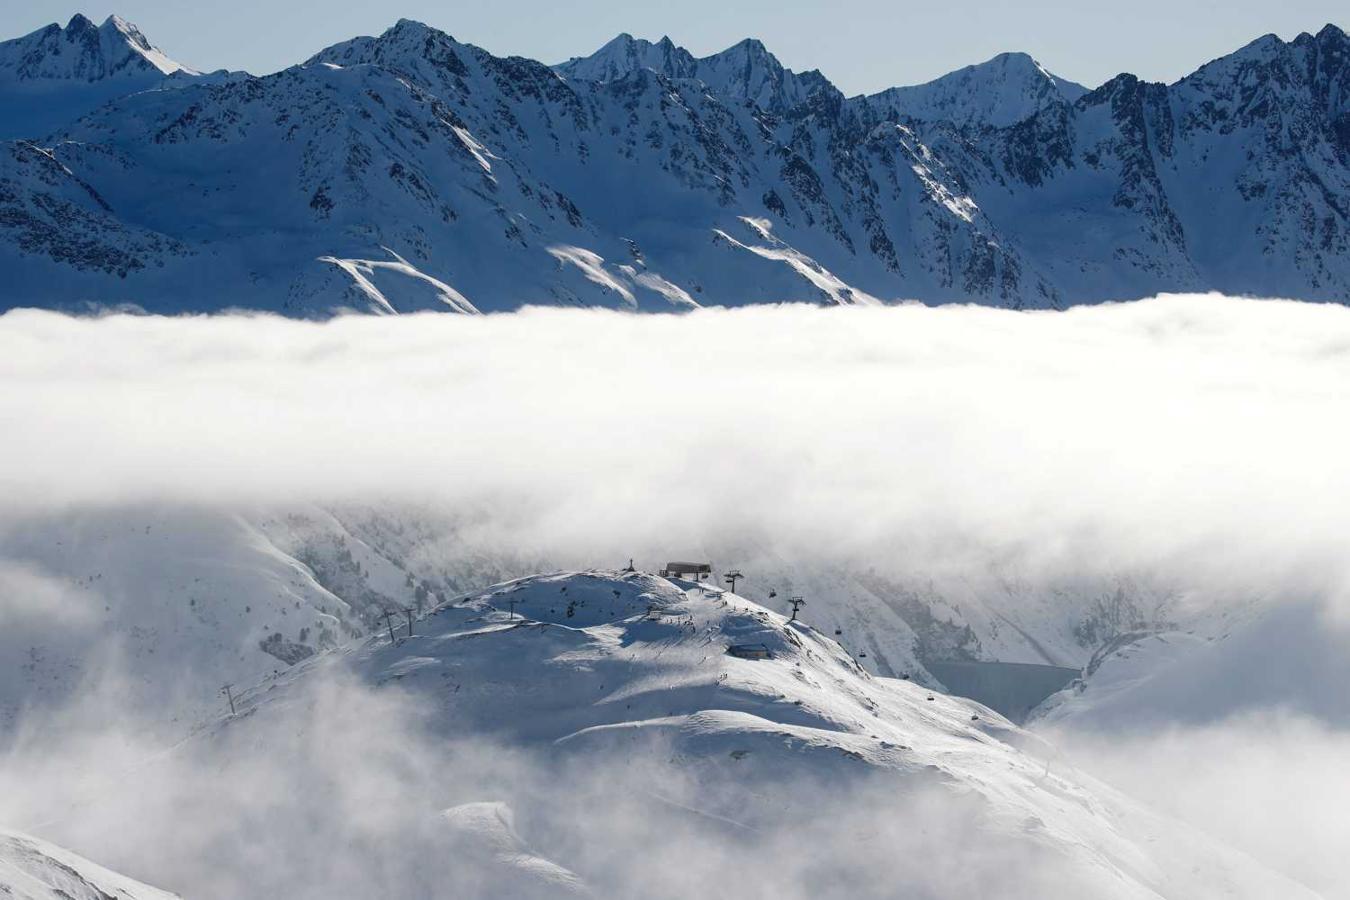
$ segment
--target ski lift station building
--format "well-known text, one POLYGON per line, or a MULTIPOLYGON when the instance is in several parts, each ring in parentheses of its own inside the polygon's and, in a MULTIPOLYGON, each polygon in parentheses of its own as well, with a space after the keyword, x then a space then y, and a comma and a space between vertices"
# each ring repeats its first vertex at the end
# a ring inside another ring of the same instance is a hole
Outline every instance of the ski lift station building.
POLYGON ((661 577, 689 578, 697 581, 712 574, 712 568, 711 563, 686 562, 668 562, 663 570, 658 573, 661 577))

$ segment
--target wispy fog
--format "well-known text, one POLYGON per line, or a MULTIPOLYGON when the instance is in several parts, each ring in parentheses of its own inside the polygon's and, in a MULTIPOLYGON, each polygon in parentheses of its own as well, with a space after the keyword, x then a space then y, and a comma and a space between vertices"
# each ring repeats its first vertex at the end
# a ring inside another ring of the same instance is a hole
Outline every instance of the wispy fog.
MULTIPOLYGON (((1218 637, 1251 606, 1327 616, 1314 657, 1299 658, 1298 627, 1274 632, 1268 645, 1244 631, 1241 656, 1212 671, 1228 681, 1222 710, 1180 702, 1136 732, 1059 731, 1068 759, 1335 897, 1350 897, 1350 879, 1328 862, 1345 842, 1343 776, 1350 702, 1316 681, 1350 648, 1350 477, 1350 308, 1273 301, 1180 296, 1056 313, 1014 313, 973 307, 856 309, 752 308, 661 317, 550 309, 487 317, 342 318, 318 324, 257 316, 72 318, 31 310, 0 315, 0 653, 11 667, 35 634, 75 660, 116 651, 98 643, 99 584, 76 590, 13 549, 67 515, 126 508, 281 509, 315 504, 425 510, 453 523, 453 546, 429 544, 421 554, 487 554, 566 565, 654 564, 685 549, 780 561, 802 574, 865 570, 981 590, 996 581, 1030 616, 1054 614, 1062 585, 1129 575, 1164 585, 1182 611, 1208 611, 1218 637)), ((607 878, 613 896, 650 895, 623 854, 649 854, 678 897, 737 883, 737 895, 826 896, 818 872, 860 874, 847 896, 871 896, 869 884, 905 885, 910 897, 1050 896, 1070 878, 1050 867, 989 893, 1014 867, 997 846, 963 847, 964 815, 937 814, 925 797, 849 803, 840 829, 761 835, 744 847, 768 881, 748 882, 743 860, 702 832, 616 804, 636 783, 609 780, 535 780, 539 762, 422 735, 416 711, 336 685, 294 713, 306 727, 250 732, 165 753, 175 727, 138 718, 117 728, 116 691, 101 693, 96 716, 87 705, 37 712, 0 747, 0 823, 62 840, 144 879, 204 897, 273 896, 416 896, 430 883, 492 892, 473 865, 447 863, 447 829, 437 810, 474 801, 513 801, 523 832, 607 878), (554 820, 565 798, 576 835, 554 820), (816 850, 788 866, 789 846, 816 850)), ((67 704, 87 671, 53 696, 67 704)))
POLYGON ((1350 784, 1342 773, 1350 748, 1350 731, 1331 727, 1315 719, 1269 711, 1196 726, 1180 725, 1103 734, 1066 729, 1051 730, 1050 734, 1076 766, 1104 778, 1155 809, 1197 825, 1210 834, 1290 874, 1330 898, 1350 897, 1350 881, 1343 863, 1344 848, 1350 845, 1350 784))
MULTIPOLYGON (((942 773, 829 769, 832 778, 819 777, 805 759, 719 766, 717 760, 680 759, 657 736, 645 745, 575 754, 564 747, 516 748, 476 738, 451 719, 432 720, 414 696, 321 672, 275 702, 177 740, 151 720, 128 717, 118 727, 89 725, 111 692, 37 719, 36 726, 0 756, 0 822, 58 841, 133 876, 202 900, 248 897, 331 898, 400 897, 500 898, 731 896, 783 900, 875 898, 1069 900, 1089 896, 1136 900, 1157 897, 1141 883, 1174 883, 1173 897, 1262 896, 1259 886, 1242 882, 1250 864, 1196 877, 1188 854, 1207 850, 1184 833, 1157 858, 1140 863, 1124 836, 1147 819, 1124 804, 1130 820, 1076 836, 1046 832, 1036 821, 996 822, 985 799, 963 785, 950 790, 942 773), (1122 864, 1127 872, 1104 878, 1101 869, 1122 864), (1075 853, 1080 839, 1095 850, 1075 853), (1158 872, 1178 872, 1175 883, 1158 872)), ((1048 788, 1077 803, 1078 793, 1055 775, 1048 788)))

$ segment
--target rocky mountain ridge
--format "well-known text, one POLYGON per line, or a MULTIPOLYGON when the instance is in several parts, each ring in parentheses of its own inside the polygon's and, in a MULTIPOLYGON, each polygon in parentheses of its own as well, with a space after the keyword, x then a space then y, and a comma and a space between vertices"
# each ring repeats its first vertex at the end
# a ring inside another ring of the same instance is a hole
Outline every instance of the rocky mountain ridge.
POLYGON ((1340 302, 1350 301, 1350 115, 1346 35, 1333 26, 1288 42, 1269 35, 1169 86, 1122 75, 1091 91, 1052 75, 1024 54, 1005 54, 923 85, 847 99, 819 72, 791 73, 757 40, 699 59, 666 39, 653 44, 623 34, 595 54, 552 67, 519 57, 499 57, 414 21, 325 49, 304 64, 261 78, 235 72, 197 77, 154 49, 138 30, 115 18, 93 31, 118 48, 69 67, 57 51, 94 26, 78 19, 1 45, 0 90, 0 105, 53 81, 44 72, 105 73, 90 84, 115 94, 59 123, 9 117, 16 139, 0 143, 0 267, 10 285, 2 305, 82 309, 123 305, 164 313, 249 308, 313 317, 348 309, 385 313, 430 309, 468 313, 550 304, 665 310, 765 302, 969 302, 1013 308, 1055 308, 1169 292, 1206 290, 1340 302), (157 82, 110 90, 119 72, 149 66, 157 82))

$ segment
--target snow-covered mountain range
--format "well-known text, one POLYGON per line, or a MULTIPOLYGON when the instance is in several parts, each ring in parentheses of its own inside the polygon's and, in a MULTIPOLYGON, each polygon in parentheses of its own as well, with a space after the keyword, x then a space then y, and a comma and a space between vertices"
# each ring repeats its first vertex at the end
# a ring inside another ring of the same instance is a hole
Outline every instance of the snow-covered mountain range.
POLYGON ((1350 43, 1334 25, 1287 42, 1267 36, 1169 86, 1122 75, 1091 91, 1058 77, 1024 54, 1008 53, 924 84, 848 99, 819 72, 791 73, 754 39, 699 59, 667 39, 654 43, 621 35, 594 54, 553 66, 515 57, 499 57, 414 21, 328 48, 302 64, 266 77, 223 72, 203 76, 171 60, 132 26, 114 17, 100 27, 80 17, 0 46, 0 268, 7 286, 0 305, 75 308, 127 304, 162 313, 247 308, 311 317, 340 309, 490 311, 541 303, 663 309, 785 301, 850 304, 907 300, 1051 308, 1179 290, 1210 290, 1344 302, 1350 300, 1350 43))

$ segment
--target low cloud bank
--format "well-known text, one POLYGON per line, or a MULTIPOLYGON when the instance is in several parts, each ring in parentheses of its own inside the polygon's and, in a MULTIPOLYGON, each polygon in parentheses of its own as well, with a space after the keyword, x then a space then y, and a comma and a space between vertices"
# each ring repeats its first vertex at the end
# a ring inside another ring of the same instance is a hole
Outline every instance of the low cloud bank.
POLYGON ((968 307, 862 309, 756 308, 664 317, 544 309, 493 317, 347 318, 320 324, 261 317, 76 319, 32 310, 0 316, 1 487, 8 515, 69 505, 167 500, 186 502, 416 501, 473 516, 460 538, 543 548, 559 558, 612 554, 651 534, 667 547, 757 542, 785 556, 922 559, 930 569, 960 574, 995 559, 1016 559, 1025 571, 1098 572, 1176 567, 1214 585, 1310 592, 1349 609, 1342 535, 1350 532, 1350 482, 1340 476, 1350 441, 1342 414, 1350 387, 1350 310, 1340 307, 1202 296, 1031 315, 968 307))

